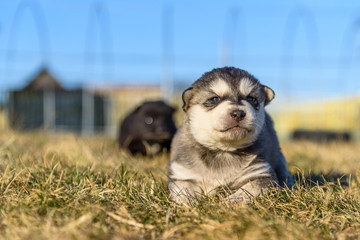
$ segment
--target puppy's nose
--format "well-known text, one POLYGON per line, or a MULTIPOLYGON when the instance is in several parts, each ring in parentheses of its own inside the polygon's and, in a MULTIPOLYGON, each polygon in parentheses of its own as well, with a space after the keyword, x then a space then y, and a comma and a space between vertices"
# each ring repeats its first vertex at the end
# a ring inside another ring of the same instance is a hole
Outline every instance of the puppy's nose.
POLYGON ((231 112, 230 115, 233 119, 237 121, 241 121, 246 116, 246 112, 245 112, 242 110, 235 110, 231 112))

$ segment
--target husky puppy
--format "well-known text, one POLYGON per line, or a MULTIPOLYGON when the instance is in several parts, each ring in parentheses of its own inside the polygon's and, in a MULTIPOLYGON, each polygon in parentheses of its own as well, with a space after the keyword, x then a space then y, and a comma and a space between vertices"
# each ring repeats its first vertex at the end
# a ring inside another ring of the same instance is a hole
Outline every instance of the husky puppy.
POLYGON ((171 158, 167 167, 168 173, 168 186, 172 199, 180 203, 186 202, 198 194, 213 194, 218 190, 222 188, 233 193, 226 198, 231 202, 248 201, 255 196, 268 191, 270 187, 277 185, 290 187, 294 184, 294 180, 288 172, 285 158, 281 152, 271 117, 265 112, 264 108, 274 97, 274 91, 261 83, 253 76, 243 70, 231 67, 217 68, 206 73, 189 88, 183 92, 183 109, 185 113, 183 124, 175 135, 171 148, 171 158))

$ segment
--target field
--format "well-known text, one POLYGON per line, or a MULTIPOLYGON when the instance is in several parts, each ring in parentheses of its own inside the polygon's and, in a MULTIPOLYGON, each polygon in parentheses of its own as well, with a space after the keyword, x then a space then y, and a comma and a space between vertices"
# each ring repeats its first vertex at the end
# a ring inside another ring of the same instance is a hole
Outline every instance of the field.
POLYGON ((349 143, 316 144, 304 142, 282 142, 282 148, 288 160, 291 173, 298 177, 297 184, 293 190, 272 192, 248 205, 227 203, 222 196, 202 197, 192 206, 181 206, 171 202, 166 188, 166 172, 165 167, 168 160, 167 153, 154 158, 133 157, 124 152, 119 151, 115 142, 101 137, 87 138, 70 134, 40 133, 22 133, 9 130, 5 126, 0 131, 0 239, 303 239, 360 239, 360 143, 349 143))

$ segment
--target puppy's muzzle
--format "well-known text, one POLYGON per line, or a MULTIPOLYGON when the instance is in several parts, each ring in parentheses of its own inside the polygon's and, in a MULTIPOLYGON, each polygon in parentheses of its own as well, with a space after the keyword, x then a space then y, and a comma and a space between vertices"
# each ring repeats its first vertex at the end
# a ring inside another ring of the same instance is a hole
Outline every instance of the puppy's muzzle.
POLYGON ((237 110, 239 109, 235 110, 234 110, 231 112, 230 113, 231 118, 236 121, 239 122, 245 118, 246 114, 246 112, 242 110, 237 110))

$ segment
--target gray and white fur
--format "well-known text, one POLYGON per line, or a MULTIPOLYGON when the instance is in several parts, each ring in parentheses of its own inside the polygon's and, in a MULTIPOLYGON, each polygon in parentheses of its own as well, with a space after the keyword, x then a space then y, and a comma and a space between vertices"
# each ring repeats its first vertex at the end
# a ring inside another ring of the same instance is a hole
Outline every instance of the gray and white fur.
POLYGON ((268 191, 273 186, 287 186, 291 187, 295 182, 287 170, 286 160, 281 152, 271 117, 265 112, 264 108, 275 96, 273 90, 262 84, 253 76, 243 70, 231 67, 224 67, 207 72, 183 93, 183 109, 185 113, 183 123, 173 139, 171 149, 171 158, 167 167, 168 171, 168 187, 173 200, 180 203, 189 202, 190 198, 200 194, 214 194, 219 189, 223 188, 233 192, 226 198, 231 202, 248 201, 253 197, 268 191))

